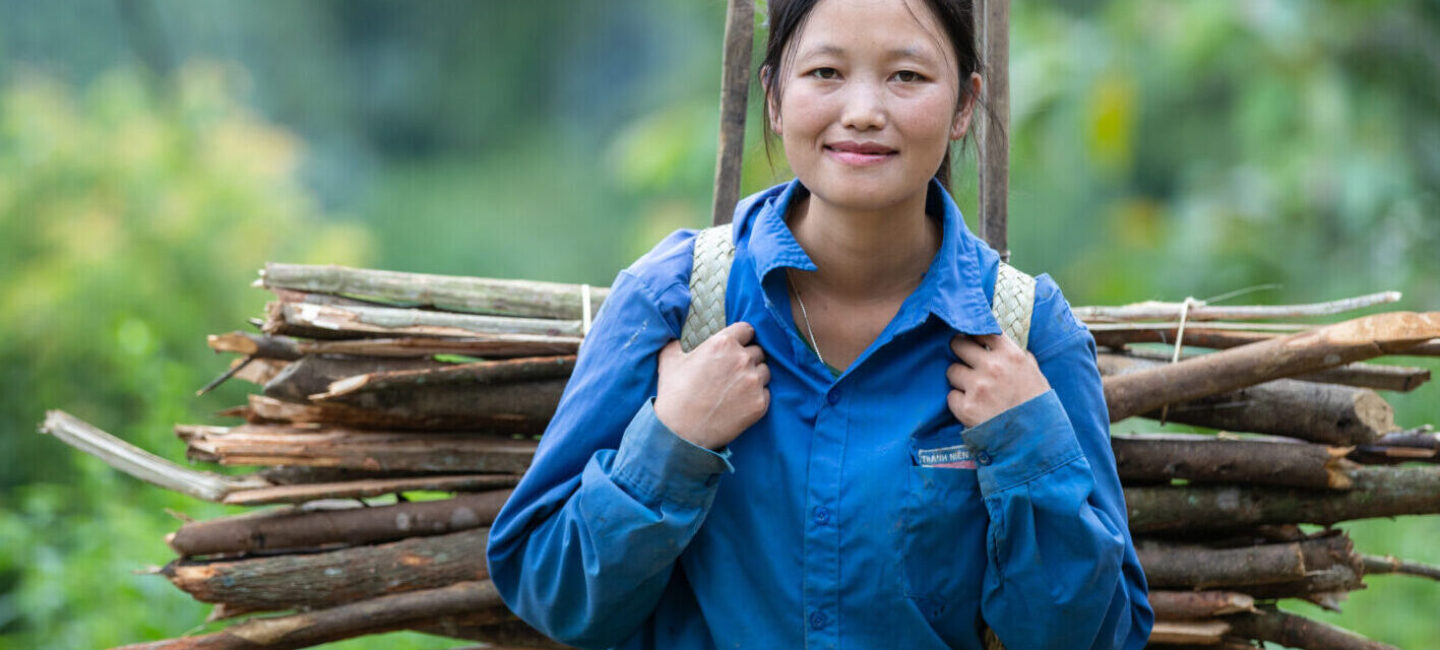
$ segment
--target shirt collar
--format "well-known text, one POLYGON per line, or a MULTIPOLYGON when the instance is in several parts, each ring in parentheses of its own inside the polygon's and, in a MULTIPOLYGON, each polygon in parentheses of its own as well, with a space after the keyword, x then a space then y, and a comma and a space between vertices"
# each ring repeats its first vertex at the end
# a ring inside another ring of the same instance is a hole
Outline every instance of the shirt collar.
MULTIPOLYGON (((999 256, 991 248, 968 231, 958 207, 938 181, 932 179, 927 197, 926 213, 941 216, 943 231, 940 248, 920 285, 901 308, 899 325, 906 328, 916 326, 932 313, 957 331, 973 334, 997 334, 1001 331, 991 311, 987 287, 993 287, 999 256)), ((761 287, 772 271, 784 267, 814 271, 817 267, 795 239, 784 218, 792 202, 809 194, 797 179, 753 195, 737 207, 734 230, 737 244, 743 243, 753 260, 757 281, 761 287)))

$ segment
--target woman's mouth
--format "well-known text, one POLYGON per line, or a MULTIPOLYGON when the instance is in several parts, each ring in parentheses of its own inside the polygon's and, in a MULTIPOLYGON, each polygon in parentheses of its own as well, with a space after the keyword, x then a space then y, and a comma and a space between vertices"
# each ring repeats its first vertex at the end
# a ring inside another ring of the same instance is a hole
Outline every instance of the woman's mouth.
POLYGON ((876 164, 886 161, 898 153, 896 150, 876 143, 859 143, 846 141, 831 143, 824 146, 824 150, 828 155, 842 163, 855 166, 863 166, 876 164))

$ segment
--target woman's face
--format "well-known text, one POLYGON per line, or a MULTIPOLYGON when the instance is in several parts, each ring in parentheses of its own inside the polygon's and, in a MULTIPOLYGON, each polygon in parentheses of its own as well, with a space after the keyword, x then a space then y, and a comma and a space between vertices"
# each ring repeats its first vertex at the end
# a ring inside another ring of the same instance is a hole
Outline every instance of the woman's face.
POLYGON ((935 174, 950 140, 963 137, 970 111, 960 112, 955 56, 944 31, 927 6, 916 0, 821 0, 787 47, 792 54, 779 72, 782 89, 779 105, 771 104, 771 128, 781 136, 791 169, 816 199, 834 207, 849 210, 877 211, 923 200, 929 179, 935 174))

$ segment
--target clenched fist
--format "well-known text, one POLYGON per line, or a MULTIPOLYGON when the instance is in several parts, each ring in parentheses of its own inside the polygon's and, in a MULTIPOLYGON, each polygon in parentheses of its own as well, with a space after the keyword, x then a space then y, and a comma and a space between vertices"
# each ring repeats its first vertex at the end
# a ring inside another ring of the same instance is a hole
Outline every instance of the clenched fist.
POLYGON ((697 445, 714 450, 724 447, 761 418, 768 409, 770 398, 768 387, 770 374, 760 347, 752 342, 754 335, 753 326, 743 322, 737 322, 721 330, 688 353, 683 352, 678 340, 672 341, 661 350, 658 361, 658 386, 654 409, 659 420, 679 436, 697 445))
POLYGON ((961 362, 949 365, 946 376, 952 388, 947 397, 947 404, 953 415, 967 427, 974 427, 1049 390, 1050 386, 1041 372, 1033 355, 1022 349, 1005 335, 972 335, 960 334, 952 338, 951 347, 961 362))

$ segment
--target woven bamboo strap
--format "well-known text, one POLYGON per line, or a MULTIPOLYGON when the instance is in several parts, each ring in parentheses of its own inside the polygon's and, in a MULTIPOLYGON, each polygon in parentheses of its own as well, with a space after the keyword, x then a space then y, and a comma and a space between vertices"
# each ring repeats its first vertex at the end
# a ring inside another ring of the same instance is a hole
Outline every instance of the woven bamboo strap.
POLYGON ((1022 350, 1028 349, 1028 340, 1034 301, 1035 279, 1002 261, 999 266, 992 305, 992 312, 1001 328, 1022 350))
POLYGON ((726 326, 725 300, 726 288, 735 250, 729 223, 704 229, 698 233, 694 244, 692 273, 690 279, 691 305, 682 329, 681 344, 684 351, 688 352, 726 326))

